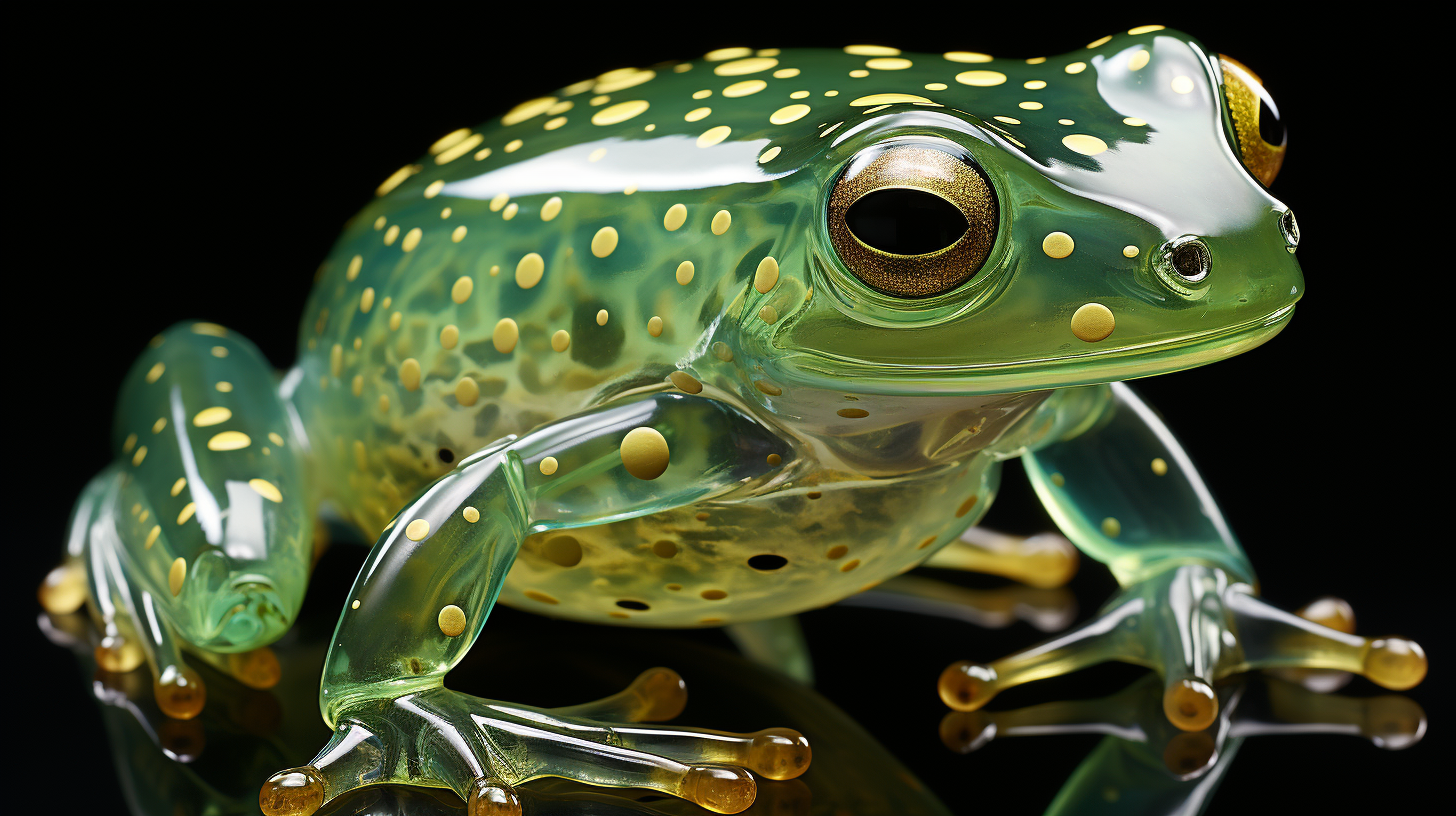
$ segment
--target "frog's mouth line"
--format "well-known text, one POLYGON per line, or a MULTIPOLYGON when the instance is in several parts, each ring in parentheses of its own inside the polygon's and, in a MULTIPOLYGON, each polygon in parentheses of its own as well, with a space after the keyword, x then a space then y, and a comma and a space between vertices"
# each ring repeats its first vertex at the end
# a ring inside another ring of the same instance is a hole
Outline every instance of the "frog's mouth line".
POLYGON ((1240 354, 1265 343, 1286 326, 1296 307, 1293 303, 1250 321, 1179 338, 1090 350, 1082 353, 1009 362, 955 366, 902 365, 840 358, 821 352, 803 352, 780 359, 798 369, 792 376, 810 387, 840 388, 848 370, 861 390, 889 394, 971 395, 1022 392, 1134 379, 1190 369, 1240 354), (833 360, 833 366, 825 366, 823 360, 833 360))

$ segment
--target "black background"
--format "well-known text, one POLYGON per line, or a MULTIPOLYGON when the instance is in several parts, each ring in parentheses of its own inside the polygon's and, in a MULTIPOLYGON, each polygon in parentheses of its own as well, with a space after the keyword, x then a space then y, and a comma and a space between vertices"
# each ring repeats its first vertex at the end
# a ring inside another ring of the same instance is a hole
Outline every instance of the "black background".
MULTIPOLYGON (((1434 170, 1421 168, 1434 98, 1443 73, 1422 70, 1426 47, 1403 40, 1418 21, 1303 17, 1279 7, 1180 16, 1107 10, 1083 20, 1038 7, 992 15, 964 4, 899 3, 863 9, 685 2, 669 6, 417 5, 316 20, 284 17, 58 16, 14 27, 9 88, 12 174, 7 204, 6 310, 13 524, 9 630, 19 639, 12 704, 39 715, 19 743, 54 804, 99 813, 122 811, 100 722, 69 657, 36 632, 32 590, 59 555, 69 505, 88 478, 105 465, 113 398, 130 360, 160 328, 193 316, 243 332, 280 368, 292 363, 297 321, 313 274, 346 219, 369 199, 376 184, 444 132, 480 123, 515 103, 609 69, 695 56, 717 46, 838 46, 863 40, 930 52, 968 48, 1016 58, 1066 52, 1104 34, 1152 21, 1187 30, 1261 74, 1290 128, 1290 153, 1273 191, 1299 215, 1308 292, 1290 326, 1268 346, 1218 365, 1137 383, 1190 450, 1259 571, 1266 598, 1289 608, 1330 593, 1354 603, 1362 634, 1408 634, 1432 653, 1430 679, 1411 693, 1432 721, 1424 743, 1391 753, 1343 736, 1264 737, 1246 742, 1209 812, 1256 812, 1268 805, 1308 812, 1408 811, 1435 786, 1448 681, 1439 598, 1450 572, 1436 565, 1452 534, 1429 523, 1448 505, 1444 408, 1433 385, 1451 366, 1421 334, 1436 322, 1433 287, 1447 271, 1419 269, 1420 236, 1408 220, 1434 170)), ((990 658, 1040 638, 1025 625, 995 633, 902 615, 833 608, 806 616, 824 694, 859 720, 958 813, 993 802, 992 812, 1037 812, 1096 739, 1085 737, 1009 741, 967 758, 950 754, 936 740, 935 673, 954 658, 990 658)), ((1105 667, 1003 695, 1002 707, 1109 693, 1139 675, 1139 670, 1105 667)), ((1013 465, 987 525, 1026 533, 1050 527, 1013 465)), ((1075 583, 1085 615, 1113 590, 1104 570, 1089 564, 1075 583)), ((1370 696, 1380 690, 1358 678, 1345 692, 1370 696)), ((363 553, 329 556, 350 571, 363 553)))

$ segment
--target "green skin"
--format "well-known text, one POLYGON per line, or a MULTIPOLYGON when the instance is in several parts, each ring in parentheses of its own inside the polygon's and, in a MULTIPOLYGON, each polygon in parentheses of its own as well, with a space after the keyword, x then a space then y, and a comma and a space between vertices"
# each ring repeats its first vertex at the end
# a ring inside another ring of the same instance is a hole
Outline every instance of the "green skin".
POLYGON ((288 791, 264 787, 271 812, 308 812, 315 787, 328 800, 359 784, 392 782, 451 787, 466 798, 545 774, 610 785, 648 785, 731 812, 746 771, 713 794, 692 763, 726 761, 685 729, 653 729, 657 741, 558 720, 532 731, 481 700, 443 688, 443 677, 471 646, 495 601, 578 620, 628 625, 693 626, 772 620, 833 602, 920 564, 976 522, 995 495, 1001 460, 1022 455, 1037 492, 1070 540, 1124 583, 1107 614, 1130 622, 1113 636, 1082 630, 988 667, 970 667, 946 700, 978 705, 1001 687, 1116 657, 1161 670, 1170 692, 1253 666, 1295 663, 1361 670, 1365 643, 1265 607, 1251 595, 1252 570, 1189 461, 1154 414, 1118 381, 1198 366, 1254 347, 1280 331, 1304 289, 1283 207, 1242 165, 1216 58, 1187 36, 1162 30, 1126 35, 1038 63, 907 54, 891 65, 854 51, 787 50, 765 57, 735 54, 603 75, 442 141, 383 185, 323 264, 301 326, 299 362, 279 383, 250 343, 211 324, 182 324, 160 335, 129 376, 117 415, 118 464, 95 480, 78 506, 69 555, 88 568, 93 605, 110 637, 139 642, 159 679, 182 671, 182 646, 215 664, 274 640, 294 618, 309 574, 312 520, 323 503, 377 541, 343 610, 322 681, 320 707, 336 737, 288 791), (999 202, 994 247, 974 277, 942 295, 904 300, 868 288, 836 254, 825 223, 829 192, 852 156, 895 138, 954 147, 979 166, 999 202), (662 475, 641 479, 623 466, 622 441, 634 428, 654 429, 671 452, 662 475), (1212 273, 1192 284, 1169 272, 1169 243, 1191 235, 1209 248, 1212 273), (1110 309, 1117 327, 1095 343, 1073 334, 1073 313, 1090 302, 1110 309), (616 746, 611 759, 555 737, 576 727, 616 746), (1042 241, 1056 231, 1074 239, 1071 255, 1052 258, 1042 241), (892 92, 928 99, 880 106, 863 98, 892 92), (770 117, 792 103, 811 110, 782 125, 770 117), (765 553, 787 561, 768 571, 748 564, 765 553), (1076 152, 1092 135, 1111 149, 1076 152))

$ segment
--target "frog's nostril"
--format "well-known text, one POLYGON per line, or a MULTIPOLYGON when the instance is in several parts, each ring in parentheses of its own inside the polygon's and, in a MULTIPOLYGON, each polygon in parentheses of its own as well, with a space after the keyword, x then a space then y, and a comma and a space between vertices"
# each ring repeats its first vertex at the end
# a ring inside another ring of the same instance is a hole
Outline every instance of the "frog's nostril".
POLYGON ((1169 258, 1171 264, 1179 277, 1189 282, 1197 282, 1203 280, 1208 274, 1211 268, 1211 257, 1207 248, 1201 241, 1194 239, 1182 243, 1172 248, 1169 258))
POLYGON ((1295 252, 1300 240, 1300 233, 1297 221, 1291 210, 1287 209, 1279 215, 1279 228, 1285 240, 1287 249, 1291 254, 1295 252))

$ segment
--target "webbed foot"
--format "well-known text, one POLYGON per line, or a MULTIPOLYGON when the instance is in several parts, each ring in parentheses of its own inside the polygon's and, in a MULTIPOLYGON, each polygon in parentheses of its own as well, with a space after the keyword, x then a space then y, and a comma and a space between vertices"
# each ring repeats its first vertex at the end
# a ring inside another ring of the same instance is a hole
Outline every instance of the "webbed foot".
POLYGON ((1335 670, 1360 674, 1388 689, 1405 690, 1417 685, 1426 673, 1424 650, 1413 641, 1398 637, 1367 639, 1310 620, 1318 615, 1338 624, 1343 618, 1306 610, 1307 618, 1280 610, 1257 598, 1249 585, 1231 580, 1227 573, 1215 567, 1195 564, 1175 567, 1123 589, 1093 620, 1047 641, 985 665, 962 661, 951 665, 940 675, 939 690, 945 704, 959 711, 977 710, 1003 689, 1114 659, 1146 666, 1160 672, 1164 682, 1163 709, 1169 721, 1186 732, 1206 729, 1218 715, 1218 701, 1212 686, 1223 677, 1252 669, 1293 668, 1335 670))
POLYGON ((717 813, 737 813, 752 805, 757 791, 752 771, 775 780, 796 778, 807 769, 811 756, 808 742, 794 730, 776 728, 744 734, 689 728, 640 727, 621 724, 667 719, 679 714, 687 698, 681 678, 669 669, 657 668, 643 673, 622 693, 585 705, 546 709, 489 701, 439 687, 351 707, 339 720, 333 738, 309 765, 276 773, 261 788, 259 806, 267 816, 308 816, 341 794, 366 785, 388 783, 450 788, 468 802, 470 816, 519 816, 522 808, 514 786, 542 776, 558 776, 600 786, 649 788, 686 799, 717 813))

